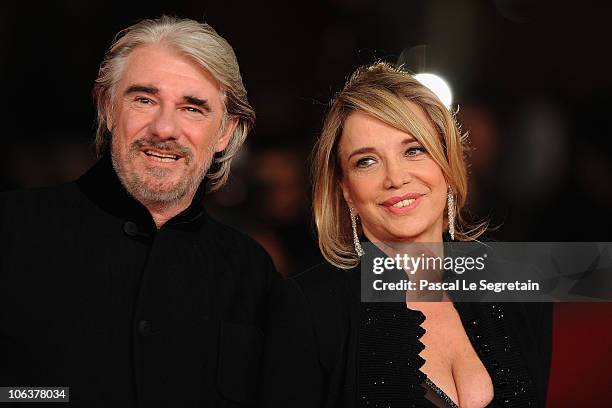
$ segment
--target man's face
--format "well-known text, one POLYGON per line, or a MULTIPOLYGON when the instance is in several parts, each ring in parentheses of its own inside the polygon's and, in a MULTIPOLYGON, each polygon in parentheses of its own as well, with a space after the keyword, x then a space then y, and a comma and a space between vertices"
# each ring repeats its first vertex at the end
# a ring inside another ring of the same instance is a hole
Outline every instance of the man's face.
POLYGON ((214 153, 224 150, 237 123, 229 119, 222 129, 224 110, 220 86, 213 76, 190 59, 162 45, 156 44, 139 47, 130 54, 121 79, 115 89, 113 106, 109 106, 108 127, 112 134, 111 148, 113 164, 122 183, 133 196, 144 204, 165 205, 190 200, 209 168, 214 153))

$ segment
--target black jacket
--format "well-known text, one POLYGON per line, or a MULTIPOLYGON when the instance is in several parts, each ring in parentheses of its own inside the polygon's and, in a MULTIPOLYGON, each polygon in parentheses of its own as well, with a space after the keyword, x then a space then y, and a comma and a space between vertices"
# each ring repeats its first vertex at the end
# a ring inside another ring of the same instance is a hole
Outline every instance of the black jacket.
POLYGON ((225 407, 252 406, 256 394, 269 288, 277 276, 270 258, 260 246, 246 236, 215 221, 206 214, 201 206, 202 186, 190 207, 157 230, 147 209, 127 194, 112 168, 109 158, 104 158, 79 180, 59 187, 0 193, 0 386, 70 386, 71 406, 101 407, 120 406, 192 406, 225 407))
MULTIPOLYGON (((323 264, 278 284, 273 291, 265 357, 263 405, 268 408, 284 407, 301 408, 379 407, 398 408, 434 406, 424 397, 426 390, 422 385, 426 377, 419 369, 425 361, 418 355, 424 347, 419 339, 425 333, 421 325, 425 318, 421 312, 407 309, 405 303, 360 303, 360 266, 347 271, 323 264)), ((494 399, 490 406, 543 407, 545 403, 551 354, 552 304, 538 303, 527 304, 515 303, 494 304, 478 303, 455 303, 468 337, 491 377, 494 387, 494 399)))

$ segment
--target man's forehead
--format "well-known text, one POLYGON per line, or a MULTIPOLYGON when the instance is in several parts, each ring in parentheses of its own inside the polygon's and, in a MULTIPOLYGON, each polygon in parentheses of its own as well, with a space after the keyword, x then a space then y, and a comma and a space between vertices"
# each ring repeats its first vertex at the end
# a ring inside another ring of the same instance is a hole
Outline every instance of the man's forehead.
POLYGON ((192 96, 211 96, 212 91, 221 93, 221 86, 219 82, 212 74, 193 59, 165 45, 155 44, 139 46, 128 57, 119 82, 122 83, 124 89, 138 85, 146 86, 152 89, 156 89, 158 93, 166 91, 170 88, 174 90, 182 89, 192 96))

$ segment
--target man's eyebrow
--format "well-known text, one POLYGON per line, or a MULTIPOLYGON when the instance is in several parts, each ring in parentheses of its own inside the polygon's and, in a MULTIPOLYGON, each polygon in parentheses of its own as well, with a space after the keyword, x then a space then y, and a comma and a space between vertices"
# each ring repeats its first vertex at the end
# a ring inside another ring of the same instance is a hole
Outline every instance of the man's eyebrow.
POLYGON ((207 112, 211 112, 211 109, 209 104, 207 100, 192 96, 184 96, 183 99, 186 102, 193 105, 197 106, 201 108, 207 112))
MULTIPOLYGON (((159 88, 151 85, 146 85, 136 84, 128 87, 124 93, 126 95, 133 93, 144 93, 152 95, 156 95, 160 92, 159 88)), ((183 96, 183 101, 201 108, 207 112, 210 112, 211 110, 210 106, 207 100, 203 99, 193 96, 183 96)))
POLYGON ((126 95, 130 94, 131 93, 139 93, 139 92, 148 94, 155 95, 159 93, 159 89, 153 86, 136 84, 128 87, 124 93, 126 95))

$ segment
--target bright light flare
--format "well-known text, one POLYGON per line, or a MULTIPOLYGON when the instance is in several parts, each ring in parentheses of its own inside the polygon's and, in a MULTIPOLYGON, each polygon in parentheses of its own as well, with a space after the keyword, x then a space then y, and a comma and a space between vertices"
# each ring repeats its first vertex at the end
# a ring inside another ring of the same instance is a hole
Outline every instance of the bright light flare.
POLYGON ((441 101, 449 110, 452 102, 452 93, 450 87, 445 80, 438 76, 433 74, 427 73, 422 73, 414 75, 414 77, 417 80, 432 91, 441 101))

